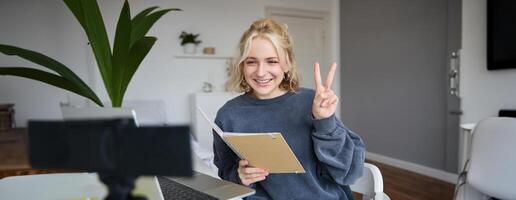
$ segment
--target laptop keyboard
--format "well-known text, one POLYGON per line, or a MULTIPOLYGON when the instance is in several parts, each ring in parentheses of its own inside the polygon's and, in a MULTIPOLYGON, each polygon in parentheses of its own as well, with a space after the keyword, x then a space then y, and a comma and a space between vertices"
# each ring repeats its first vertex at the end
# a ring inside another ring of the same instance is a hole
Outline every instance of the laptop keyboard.
POLYGON ((216 200, 217 198, 198 191, 181 184, 167 178, 158 176, 157 178, 165 200, 216 200))

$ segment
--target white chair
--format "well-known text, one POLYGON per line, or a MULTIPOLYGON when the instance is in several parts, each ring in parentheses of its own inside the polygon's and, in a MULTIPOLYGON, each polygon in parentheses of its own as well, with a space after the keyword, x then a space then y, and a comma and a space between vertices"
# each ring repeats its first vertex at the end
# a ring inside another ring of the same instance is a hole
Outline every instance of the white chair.
POLYGON ((460 174, 458 183, 456 189, 455 199, 464 200, 469 200, 488 199, 492 197, 505 200, 516 199, 516 189, 514 182, 516 179, 516 118, 494 117, 480 121, 474 129, 471 150, 471 157, 465 165, 464 171, 460 174))
POLYGON ((358 193, 362 194, 362 200, 391 200, 383 191, 383 180, 382 175, 379 169, 375 165, 368 163, 364 163, 364 169, 362 177, 355 182, 354 184, 350 186, 352 191, 358 193))
POLYGON ((167 113, 166 109, 167 109, 165 101, 161 100, 125 100, 122 107, 127 108, 134 109, 135 111, 140 125, 156 125, 160 126, 168 124, 167 117, 167 113))

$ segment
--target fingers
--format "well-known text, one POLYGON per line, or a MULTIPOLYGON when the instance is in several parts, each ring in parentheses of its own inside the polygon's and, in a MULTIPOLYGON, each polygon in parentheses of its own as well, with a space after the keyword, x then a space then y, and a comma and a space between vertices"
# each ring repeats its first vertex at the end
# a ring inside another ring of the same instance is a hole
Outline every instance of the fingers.
POLYGON ((338 104, 339 100, 340 99, 336 96, 330 101, 330 105, 338 104))
POLYGON ((244 185, 248 186, 253 183, 256 182, 264 180, 269 173, 266 170, 259 168, 248 167, 248 161, 246 160, 241 160, 240 162, 239 160, 238 174, 241 181, 244 185))
POLYGON ((322 84, 321 78, 320 69, 319 63, 315 63, 314 66, 314 77, 315 81, 316 91, 320 91, 321 90, 323 85, 322 84))
POLYGON ((242 183, 247 186, 248 186, 253 183, 265 180, 266 177, 264 176, 260 177, 258 177, 250 179, 246 179, 242 180, 242 183))
POLYGON ((330 89, 334 78, 334 76, 336 69, 337 64, 335 62, 330 66, 330 70, 328 72, 327 78, 326 80, 325 87, 329 89, 329 87, 330 89))
POLYGON ((336 70, 337 64, 334 62, 330 67, 329 71, 328 72, 326 80, 324 85, 323 86, 320 72, 320 67, 319 63, 315 63, 314 66, 314 77, 316 89, 316 91, 322 91, 326 89, 330 89, 333 81, 336 70))
POLYGON ((248 174, 241 174, 240 177, 242 179, 253 179, 261 177, 264 177, 268 175, 268 173, 264 172, 265 173, 248 174))
POLYGON ((318 93, 316 92, 313 103, 313 107, 315 108, 316 107, 321 107, 321 105, 323 102, 325 98, 324 99, 322 93, 318 93))
POLYGON ((339 101, 339 100, 338 96, 334 94, 332 90, 328 90, 320 93, 317 93, 314 99, 312 110, 312 113, 315 119, 322 119, 326 118, 330 116, 334 113, 339 101))
POLYGON ((248 165, 248 161, 246 160, 240 160, 239 163, 239 167, 243 167, 248 165))
POLYGON ((265 170, 260 168, 256 168, 250 167, 248 165, 248 161, 246 160, 240 160, 239 163, 239 171, 242 173, 248 174, 261 173, 265 172, 265 170))
POLYGON ((338 100, 338 98, 332 90, 327 90, 316 94, 315 98, 314 99, 314 104, 320 107, 325 107, 328 105, 332 104, 332 102, 337 98, 338 100))
POLYGON ((335 95, 334 95, 329 98, 324 100, 321 104, 322 107, 328 107, 333 105, 337 103, 338 103, 338 97, 335 95))
POLYGON ((245 167, 246 168, 242 168, 242 172, 246 174, 260 174, 265 173, 267 172, 263 169, 259 168, 245 167))
POLYGON ((241 183, 247 186, 248 186, 253 183, 264 180, 268 174, 267 175, 263 174, 252 174, 248 175, 244 174, 239 174, 239 177, 241 181, 241 183))

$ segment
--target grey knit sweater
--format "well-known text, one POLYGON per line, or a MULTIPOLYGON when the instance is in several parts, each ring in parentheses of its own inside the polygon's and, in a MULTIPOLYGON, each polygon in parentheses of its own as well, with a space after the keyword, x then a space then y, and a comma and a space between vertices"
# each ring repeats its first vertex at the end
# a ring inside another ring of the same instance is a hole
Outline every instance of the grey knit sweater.
MULTIPOLYGON (((362 175, 365 147, 360 137, 345 127, 342 122, 333 115, 327 119, 315 120, 312 115, 312 104, 315 94, 314 90, 301 88, 296 92, 288 92, 281 96, 270 99, 262 100, 257 99, 248 94, 244 94, 229 101, 218 111, 215 123, 225 132, 253 133, 260 132, 281 132, 283 136, 307 172, 303 174, 271 174, 264 180, 250 185, 256 189, 256 194, 246 199, 353 199, 348 186, 362 175)), ((223 179, 237 183, 241 183, 237 171, 239 158, 221 139, 218 135, 214 133, 214 151, 215 155, 214 164, 219 168, 218 175, 223 179)))

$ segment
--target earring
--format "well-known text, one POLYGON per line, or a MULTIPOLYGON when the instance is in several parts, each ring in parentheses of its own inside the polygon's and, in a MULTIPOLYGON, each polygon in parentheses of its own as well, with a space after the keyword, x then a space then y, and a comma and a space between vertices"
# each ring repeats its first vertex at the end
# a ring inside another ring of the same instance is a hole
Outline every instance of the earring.
POLYGON ((283 81, 286 82, 288 82, 290 79, 288 72, 285 72, 284 75, 283 81))

